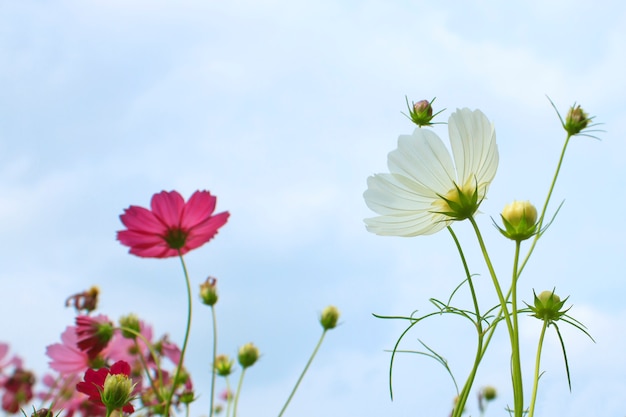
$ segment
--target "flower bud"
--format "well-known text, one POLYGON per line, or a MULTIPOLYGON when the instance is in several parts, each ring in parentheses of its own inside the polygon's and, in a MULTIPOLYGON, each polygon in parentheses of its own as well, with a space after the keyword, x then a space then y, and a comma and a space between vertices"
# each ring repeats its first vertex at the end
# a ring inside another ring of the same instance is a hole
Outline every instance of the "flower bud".
POLYGON ((216 283, 217 279, 213 277, 208 277, 205 282, 200 285, 200 296, 202 301, 205 305, 212 306, 216 304, 218 300, 218 296, 217 292, 216 283))
POLYGON ((484 386, 481 393, 483 398, 488 401, 494 400, 495 399, 497 395, 497 391, 495 387, 491 386, 484 386))
POLYGON ((408 116, 414 123, 420 127, 425 126, 429 126, 433 124, 431 121, 437 115, 443 111, 443 110, 433 114, 432 102, 433 103, 435 99, 434 97, 430 102, 426 100, 421 100, 415 103, 409 105, 408 98, 406 98, 407 105, 409 112, 408 116))
POLYGON ((561 311, 564 304, 567 299, 561 301, 560 297, 553 292, 555 291, 543 291, 538 296, 534 294, 534 307, 529 305, 534 317, 546 321, 556 321, 567 312, 567 310, 561 311))
POLYGON ((241 366, 245 368, 252 366, 258 359, 260 354, 258 348, 251 343, 247 343, 240 348, 238 354, 238 361, 241 366))
POLYGON ((102 391, 101 396, 102 403, 106 406, 108 410, 117 410, 122 408, 132 400, 132 393, 134 386, 131 379, 126 374, 107 374, 102 391))
POLYGON ((215 370, 219 376, 223 376, 224 377, 228 376, 232 373, 232 369, 234 361, 230 359, 227 355, 218 355, 215 359, 214 366, 215 370))
POLYGON ((54 413, 49 409, 45 408, 41 408, 39 409, 34 409, 32 414, 31 412, 31 417, 54 417, 54 413))
POLYGON ((119 324, 120 322, 122 336, 125 338, 134 340, 140 332, 140 322, 138 317, 134 314, 128 314, 130 315, 122 316, 119 320, 119 324))
POLYGON ((587 113, 583 111, 580 105, 574 104, 569 110, 563 127, 567 131, 569 135, 575 135, 579 133, 587 127, 592 118, 589 117, 587 113))
POLYGON ((502 234, 510 239, 517 241, 525 240, 534 235, 537 230, 537 210, 529 201, 515 201, 514 202, 505 206, 501 214, 501 216, 505 229, 498 228, 502 234))
POLYGON ((327 306, 322 312, 320 318, 320 323, 325 330, 332 329, 336 327, 340 314, 339 310, 334 306, 327 306))

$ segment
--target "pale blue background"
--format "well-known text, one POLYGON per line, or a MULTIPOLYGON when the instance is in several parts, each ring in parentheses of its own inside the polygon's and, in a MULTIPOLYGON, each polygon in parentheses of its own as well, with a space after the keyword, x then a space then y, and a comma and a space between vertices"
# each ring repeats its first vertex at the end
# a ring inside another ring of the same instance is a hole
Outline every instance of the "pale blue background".
MULTIPOLYGON (((276 416, 320 334, 317 316, 326 304, 336 304, 342 311, 341 327, 330 333, 287 416, 447 416, 455 391, 440 366, 422 357, 404 356, 397 363, 394 401, 390 402, 387 387, 388 354, 403 326, 373 318, 371 313, 408 314, 415 309, 429 311, 428 297, 444 298, 464 276, 447 232, 409 239, 377 237, 366 232, 361 219, 372 215, 361 199, 367 176, 386 170, 386 154, 396 146, 397 137, 414 129, 403 115, 405 100, 436 99, 444 122, 455 107, 481 108, 496 125, 501 165, 479 219, 501 277, 508 279, 513 246, 495 232, 489 219, 515 198, 543 203, 564 136, 546 95, 564 112, 576 100, 603 124, 602 141, 578 137, 572 141, 552 205, 566 200, 560 215, 540 245, 519 286, 523 299, 530 302, 533 290, 556 289, 561 296, 571 295, 572 314, 588 326, 597 343, 564 328, 572 376, 570 395, 555 334, 547 338, 537 416, 623 416, 626 385, 624 282, 624 185, 626 66, 626 9, 620 1, 328 1, 241 0, 233 1, 0 1, 0 200, 2 319, 0 338, 25 357, 26 366, 41 372, 48 366, 44 351, 73 319, 73 312, 62 305, 67 296, 97 283, 102 289, 101 311, 113 318, 134 311, 180 343, 183 331, 185 291, 178 261, 136 259, 115 241, 119 213, 130 204, 146 205, 155 191, 177 189, 187 197, 196 189, 207 189, 218 196, 218 211, 229 210, 232 217, 213 242, 186 257, 195 287, 209 274, 219 278, 220 352, 234 354, 238 346, 253 340, 264 354, 248 375, 240 406, 240 416, 276 416)), ((407 338, 404 348, 416 348, 418 337, 440 351, 463 381, 472 353, 472 334, 459 319, 442 318, 426 323, 407 338)), ((197 303, 188 359, 200 399, 191 410, 194 416, 207 415, 210 339, 208 310, 197 303)), ((501 328, 476 385, 493 384, 501 390, 488 415, 504 415, 503 407, 511 403, 505 328, 501 328)), ((496 301, 468 224, 454 226, 471 257, 470 264, 487 301, 496 301)), ((526 377, 530 377, 540 322, 522 319, 526 377)), ((445 139, 445 125, 435 129, 445 139)), ((477 416, 473 400, 468 411, 477 416)))

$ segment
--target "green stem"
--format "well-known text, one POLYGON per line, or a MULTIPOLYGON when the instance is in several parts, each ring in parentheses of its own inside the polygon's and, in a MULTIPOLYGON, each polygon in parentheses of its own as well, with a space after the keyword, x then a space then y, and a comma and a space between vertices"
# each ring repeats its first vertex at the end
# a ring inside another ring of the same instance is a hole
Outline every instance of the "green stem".
POLYGON ((236 391, 234 400, 233 411, 232 417, 236 417, 237 415, 237 410, 240 394, 241 393, 244 376, 247 368, 244 367, 241 374, 236 391))
POLYGON ((515 253, 511 289, 512 317, 513 323, 512 368, 512 373, 514 380, 513 389, 514 387, 515 410, 515 414, 521 416, 523 409, 523 390, 520 352, 519 337, 519 332, 517 300, 517 287, 518 275, 517 275, 521 241, 516 241, 515 253), (518 411, 519 405, 522 408, 518 411))
POLYGON ((226 394, 227 392, 226 398, 226 402, 227 404, 225 417, 230 417, 231 408, 233 401, 232 396, 232 392, 230 386, 230 381, 228 377, 225 377, 226 387, 226 394))
POLYGON ((277 417, 281 417, 284 413, 298 388, 303 378, 311 364, 319 349, 324 339, 327 329, 324 329, 322 334, 316 346, 305 367, 298 379, 287 400, 283 407, 277 417))
POLYGON ((473 281, 461 246, 456 235, 450 226, 448 226, 448 230, 453 238, 461 259, 467 279, 471 294, 476 316, 476 328, 478 336, 478 343, 476 355, 473 367, 461 391, 458 395, 458 399, 455 405, 453 412, 452 417, 460 417, 464 409, 480 363, 482 358, 483 342, 484 336, 482 326, 482 319, 480 312, 477 298, 473 284, 473 281))
POLYGON ((468 217, 471 223, 477 237, 480 248, 487 266, 500 303, 501 308, 508 330, 512 352, 513 365, 511 369, 511 373, 514 393, 515 417, 522 417, 523 404, 522 381, 519 363, 519 351, 514 349, 515 344, 513 322, 512 324, 511 315, 507 307, 507 300, 504 296, 496 274, 489 256, 483 239, 477 224, 473 217, 468 217), (517 365, 514 364, 517 360, 517 365))
POLYGON ((128 327, 120 326, 119 328, 121 331, 133 334, 136 337, 133 339, 140 361, 152 388, 160 401, 162 400, 160 390, 158 390, 151 375, 140 348, 137 338, 139 338, 144 344, 148 350, 155 364, 159 381, 162 387, 163 383, 162 371, 161 369, 159 356, 155 350, 151 342, 140 332, 128 327))
POLYGON ((212 304, 211 307, 213 330, 213 335, 212 358, 212 376, 211 381, 210 404, 210 410, 209 417, 212 417, 214 413, 214 401, 215 391, 216 371, 215 366, 217 347, 217 324, 215 308, 212 304))
POLYGON ((541 355, 545 333, 548 326, 548 321, 544 319, 544 322, 540 336, 537 350, 535 368, 533 387, 532 396, 528 416, 526 417, 533 417, 534 415, 537 394, 540 375, 540 363, 541 355))
POLYGON ((533 240, 528 252, 517 273, 518 278, 520 276, 530 257, 533 252, 538 241, 542 234, 542 229, 545 218, 545 216, 554 188, 557 181, 564 158, 566 151, 568 145, 572 135, 568 134, 564 143, 556 169, 539 219, 537 229, 538 231, 533 240))
POLYGON ((176 386, 184 362, 184 358, 190 333, 192 313, 192 295, 190 281, 188 271, 183 256, 179 250, 179 256, 183 270, 186 284, 188 303, 186 326, 184 340, 181 349, 180 359, 175 372, 172 382, 172 386, 166 404, 165 411, 169 416, 170 409, 176 386))

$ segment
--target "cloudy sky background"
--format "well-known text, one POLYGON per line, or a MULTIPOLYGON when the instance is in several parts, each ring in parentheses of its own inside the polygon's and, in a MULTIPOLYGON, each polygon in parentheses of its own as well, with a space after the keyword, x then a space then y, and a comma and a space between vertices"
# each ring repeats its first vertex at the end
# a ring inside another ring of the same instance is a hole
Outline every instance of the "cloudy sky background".
MULTIPOLYGON (((215 240, 186 257, 195 288, 208 275, 218 276, 221 298, 218 307, 221 352, 235 354, 239 345, 254 340, 264 356, 247 375, 240 407, 240 416, 276 416, 320 335, 317 317, 325 305, 336 304, 342 311, 341 326, 330 333, 287 416, 372 416, 447 415, 455 392, 442 367, 420 356, 399 356, 394 380, 395 398, 390 402, 387 383, 389 353, 404 324, 372 318, 372 313, 398 315, 430 311, 428 297, 445 298, 464 276, 448 233, 410 239, 377 237, 366 232, 361 219, 372 215, 361 199, 368 175, 386 171, 386 154, 396 147, 397 136, 414 130, 404 115, 406 94, 413 101, 435 97, 443 122, 456 107, 480 108, 496 125, 501 165, 478 220, 500 275, 508 278, 514 246, 494 230, 489 219, 515 198, 543 203, 565 135, 547 99, 548 94, 563 113, 576 101, 603 123, 602 141, 576 137, 570 145, 551 209, 565 199, 563 209, 528 265, 520 285, 521 299, 531 302, 532 290, 556 289, 574 305, 570 313, 587 325, 597 344, 564 327, 572 377, 570 394, 555 334, 547 337, 537 415, 623 416, 626 385, 624 282, 624 120, 626 89, 626 7, 620 2, 544 1, 277 1, 41 1, 0 2, 0 168, 1 336, 39 374, 46 369, 45 346, 56 342, 75 314, 62 306, 66 297, 96 284, 102 289, 101 311, 114 318, 133 311, 178 342, 182 341, 186 296, 179 261, 136 259, 114 240, 121 211, 131 204, 147 206, 153 192, 176 189, 187 197, 196 189, 207 189, 218 196, 218 211, 229 210, 232 216, 215 240)), ((424 324, 406 338, 403 348, 416 349, 420 338, 448 358, 461 384, 473 354, 471 329, 458 319, 440 317, 424 324)), ((188 361, 200 397, 191 415, 207 415, 210 338, 209 311, 196 302, 188 361)), ((488 415, 500 415, 513 398, 509 389, 507 336, 502 326, 475 385, 493 384, 501 390, 488 415)), ((468 223, 454 226, 466 249, 486 306, 496 301, 468 223)), ((525 374, 529 381, 540 322, 522 319, 525 374)), ((447 139, 445 125, 434 129, 447 139)), ((477 416, 474 401, 468 411, 477 416)))

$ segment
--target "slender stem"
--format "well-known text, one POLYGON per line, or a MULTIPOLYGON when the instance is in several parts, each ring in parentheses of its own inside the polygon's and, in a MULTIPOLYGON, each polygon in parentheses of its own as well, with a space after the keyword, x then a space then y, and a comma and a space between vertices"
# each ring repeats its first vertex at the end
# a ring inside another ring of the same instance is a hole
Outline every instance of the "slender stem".
POLYGON ((182 369, 190 332, 192 313, 192 295, 190 281, 188 271, 182 254, 179 251, 179 256, 184 274, 187 291, 188 305, 186 327, 184 339, 181 349, 180 359, 175 372, 172 382, 172 386, 166 404, 165 411, 169 416, 170 409, 176 386, 179 377, 182 369))
POLYGON ((548 326, 548 320, 544 320, 544 321, 538 344, 536 358, 533 388, 529 412, 527 417, 533 417, 535 408, 537 394, 540 375, 540 363, 541 355, 545 333, 548 326))
POLYGON ((232 417, 236 417, 237 415, 237 411, 238 403, 242 387, 244 376, 247 368, 244 367, 241 374, 236 391, 234 400, 233 411, 232 417))
MULTIPOLYGON (((473 217, 468 217, 473 227, 486 264, 493 282, 501 307, 502 312, 507 326, 512 350, 512 358, 515 363, 517 354, 519 355, 519 351, 516 352, 514 348, 515 344, 514 335, 515 332, 509 311, 507 307, 507 300, 504 296, 496 274, 489 256, 483 239, 477 224, 473 217)), ((522 379, 519 366, 513 365, 511 371, 512 380, 514 393, 515 417, 521 417, 523 409, 523 388, 521 384, 522 379)), ((519 356, 517 356, 517 360, 519 363, 519 356)))
POLYGON ((213 328, 213 335, 212 358, 212 376, 211 381, 210 404, 210 410, 209 417, 212 417, 214 413, 214 403, 215 391, 216 371, 215 366, 217 347, 217 325, 216 314, 215 310, 214 305, 211 305, 212 320, 213 328))
POLYGON ((523 388, 519 340, 519 329, 517 309, 517 289, 518 273, 517 275, 521 241, 516 241, 514 261, 513 272, 511 287, 512 318, 513 322, 513 335, 512 339, 513 343, 512 348, 512 373, 514 380, 514 386, 515 414, 521 416, 521 412, 523 411, 523 388), (518 411, 520 404, 522 409, 518 411))
POLYGON ((163 384, 163 380, 159 357, 152 344, 142 333, 128 327, 120 326, 119 328, 121 331, 130 333, 135 336, 134 342, 137 350, 140 361, 152 388, 160 401, 162 400, 161 395, 162 395, 156 387, 142 352, 141 351, 137 338, 141 340, 149 351, 152 358, 155 363, 158 377, 161 387, 163 384))
POLYGON ((298 379, 287 400, 283 407, 277 417, 281 417, 284 413, 298 388, 303 378, 311 364, 319 349, 324 339, 327 329, 324 329, 322 334, 316 346, 305 367, 298 379))
POLYGON ((484 334, 482 328, 482 319, 475 290, 473 283, 472 277, 470 272, 461 246, 456 235, 450 226, 447 227, 454 241, 458 251, 465 271, 473 302, 476 316, 476 327, 478 338, 478 342, 477 351, 473 367, 469 374, 465 384, 459 395, 453 411, 452 417, 460 417, 464 409, 482 357, 483 343, 484 334))
POLYGON ((536 245, 538 241, 542 234, 542 227, 545 219, 545 215, 556 183, 557 181, 564 158, 566 150, 572 135, 568 134, 564 143, 556 169, 539 219, 537 229, 538 231, 533 240, 528 252, 517 273, 518 278, 520 276, 530 257, 533 252, 536 245))
POLYGON ((231 408, 233 400, 232 397, 232 392, 230 386, 230 381, 228 377, 225 377, 226 387, 226 402, 227 404, 225 417, 230 417, 231 408))

